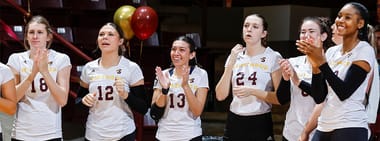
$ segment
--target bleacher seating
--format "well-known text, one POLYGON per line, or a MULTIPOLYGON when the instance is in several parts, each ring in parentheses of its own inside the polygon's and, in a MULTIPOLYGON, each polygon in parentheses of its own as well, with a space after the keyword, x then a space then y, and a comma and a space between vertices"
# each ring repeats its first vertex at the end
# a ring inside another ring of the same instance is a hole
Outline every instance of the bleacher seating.
POLYGON ((106 10, 106 0, 63 0, 63 3, 64 7, 72 9, 81 10, 106 10))
POLYGON ((115 10, 124 5, 129 5, 136 6, 133 2, 133 0, 115 0, 109 1, 111 0, 106 0, 106 5, 107 9, 114 10, 115 10))
MULTIPOLYGON (((10 5, 6 0, 2 0, 1 2, 0 0, 0 6, 10 6, 10 5)), ((21 5, 22 1, 21 3, 22 0, 10 0, 12 1, 19 5, 21 5)))
POLYGON ((22 0, 22 3, 23 7, 28 7, 30 3, 30 5, 31 9, 48 8, 62 8, 63 6, 62 0, 22 0))
POLYGON ((91 51, 95 49, 96 48, 96 44, 98 32, 98 29, 94 28, 79 27, 75 27, 73 30, 74 41, 77 46, 82 47, 87 50, 91 50, 91 51))
POLYGON ((71 42, 75 41, 73 39, 73 35, 71 27, 56 27, 54 31, 60 35, 65 39, 70 42, 71 42))

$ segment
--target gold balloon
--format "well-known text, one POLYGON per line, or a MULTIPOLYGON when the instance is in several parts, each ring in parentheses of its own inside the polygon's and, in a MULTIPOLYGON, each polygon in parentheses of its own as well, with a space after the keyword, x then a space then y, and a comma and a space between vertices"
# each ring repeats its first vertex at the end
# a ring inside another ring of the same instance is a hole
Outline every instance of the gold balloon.
POLYGON ((116 11, 114 15, 114 23, 118 25, 122 29, 124 33, 124 37, 128 40, 132 39, 132 38, 134 35, 134 33, 131 26, 131 22, 132 16, 136 8, 135 8, 132 6, 128 5, 124 5, 124 6, 119 7, 116 11))

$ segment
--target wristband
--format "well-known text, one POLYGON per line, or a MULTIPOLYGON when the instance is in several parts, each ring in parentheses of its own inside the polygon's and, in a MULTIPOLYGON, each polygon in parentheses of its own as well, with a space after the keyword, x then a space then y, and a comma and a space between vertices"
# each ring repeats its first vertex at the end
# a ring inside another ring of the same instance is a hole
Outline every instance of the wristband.
POLYGON ((166 89, 162 88, 162 93, 163 95, 167 95, 169 91, 169 88, 166 89))
POLYGON ((164 89, 163 87, 161 90, 162 94, 167 95, 169 92, 169 88, 164 89))

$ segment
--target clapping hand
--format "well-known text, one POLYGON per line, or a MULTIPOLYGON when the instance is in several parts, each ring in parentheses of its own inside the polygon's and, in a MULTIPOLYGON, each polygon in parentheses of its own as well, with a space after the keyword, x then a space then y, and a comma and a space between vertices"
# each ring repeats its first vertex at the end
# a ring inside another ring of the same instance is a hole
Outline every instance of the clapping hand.
POLYGON ((159 66, 158 65, 155 69, 156 73, 155 73, 160 84, 163 89, 168 89, 170 85, 169 74, 167 73, 164 74, 159 66))
POLYGON ((38 69, 41 74, 48 73, 49 73, 48 66, 49 62, 48 57, 48 50, 46 49, 40 49, 37 51, 37 55, 36 58, 38 58, 38 69))
POLYGON ((180 68, 182 69, 181 73, 182 71, 181 76, 182 74, 182 87, 189 85, 188 84, 189 76, 190 68, 188 66, 184 65, 180 68))
POLYGON ((320 36, 319 36, 314 40, 315 39, 299 40, 296 41, 296 45, 298 46, 297 50, 298 50, 308 56, 308 60, 313 67, 318 67, 324 63, 325 61, 326 63, 323 50, 323 44, 321 38, 320 40, 320 36))
POLYGON ((294 70, 292 66, 288 60, 286 59, 280 59, 279 63, 282 71, 282 75, 285 81, 286 79, 286 81, 290 80, 290 78, 294 76, 294 70))

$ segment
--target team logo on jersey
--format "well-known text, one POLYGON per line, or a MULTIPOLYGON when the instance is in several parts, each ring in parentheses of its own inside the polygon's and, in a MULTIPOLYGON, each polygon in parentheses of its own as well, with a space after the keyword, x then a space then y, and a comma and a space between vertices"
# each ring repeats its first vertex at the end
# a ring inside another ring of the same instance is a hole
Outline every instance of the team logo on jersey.
POLYGON ((190 80, 189 78, 189 83, 194 83, 195 78, 191 78, 190 80))
POLYGON ((265 62, 266 58, 267 57, 263 57, 259 59, 261 59, 261 62, 265 62))
POLYGON ((92 69, 91 72, 95 72, 95 69, 92 69))
POLYGON ((352 56, 352 52, 351 52, 347 55, 349 59, 350 56, 352 56))
POLYGON ((117 74, 121 74, 121 69, 118 69, 116 70, 117 74))
POLYGON ((309 94, 303 91, 301 93, 302 96, 307 97, 309 94))
POLYGON ((27 64, 27 60, 24 60, 24 63, 27 64))
POLYGON ((48 64, 50 65, 54 62, 52 61, 48 62, 48 64))

